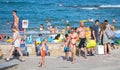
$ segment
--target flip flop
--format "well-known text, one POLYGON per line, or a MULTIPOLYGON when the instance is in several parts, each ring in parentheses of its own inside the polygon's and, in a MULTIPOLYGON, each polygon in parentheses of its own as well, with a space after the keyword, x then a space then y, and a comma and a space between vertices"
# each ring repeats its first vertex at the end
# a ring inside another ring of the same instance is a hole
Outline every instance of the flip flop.
POLYGON ((9 62, 11 60, 9 59, 5 59, 6 62, 9 62))
POLYGON ((25 60, 24 59, 20 59, 21 62, 25 62, 25 60))

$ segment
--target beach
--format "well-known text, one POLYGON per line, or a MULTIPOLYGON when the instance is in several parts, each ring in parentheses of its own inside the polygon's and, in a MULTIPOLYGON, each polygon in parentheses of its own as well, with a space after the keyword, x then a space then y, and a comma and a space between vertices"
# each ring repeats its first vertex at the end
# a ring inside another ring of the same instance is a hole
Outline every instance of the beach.
MULTIPOLYGON (((57 70, 55 69, 60 70, 87 70, 85 69, 94 70, 104 70, 102 69, 109 70, 119 70, 120 68, 120 58, 119 60, 120 56, 120 47, 119 49, 115 49, 111 51, 111 55, 102 55, 88 56, 87 59, 84 59, 81 55, 81 57, 76 56, 76 59, 74 64, 71 63, 71 61, 66 61, 64 58, 64 54, 60 54, 56 53, 59 55, 53 56, 46 56, 46 60, 45 58, 46 62, 45 63, 46 67, 44 68, 42 68, 38 67, 40 60, 40 59, 42 57, 33 55, 31 56, 25 57, 26 61, 24 62, 20 62, 19 59, 14 59, 8 62, 8 63, 13 62, 11 63, 15 62, 19 64, 13 68, 15 69, 13 70, 44 70, 42 69, 47 70, 57 70)), ((1 60, 0 61, 2 63, 7 62, 3 59, 1 60)), ((8 70, 12 70, 14 69, 8 68, 8 70)), ((2 57, 5 58, 5 57, 6 56, 2 57)))
POLYGON ((87 0, 46 0, 48 1, 42 0, 15 0, 9 1, 11 0, 4 0, 6 1, 1 0, 0 3, 1 8, 0 9, 0 70, 57 70, 91 70, 120 70, 120 17, 120 13, 119 15, 120 9, 120 0, 91 0, 93 1, 87 0), (14 45, 13 49, 16 47, 17 51, 21 51, 21 56, 24 55, 24 57, 19 58, 18 53, 14 52, 12 58, 8 62, 9 58, 8 56, 8 60, 5 60, 9 54, 7 53, 12 53, 12 49, 10 48, 14 45), (38 67, 40 64, 44 66, 44 55, 45 57, 45 67, 38 67), (66 61, 66 59, 68 53, 69 55, 68 61, 66 61), (25 62, 20 61, 24 60, 25 57, 25 62), (79 50, 82 48, 82 51, 79 50), (66 52, 66 56, 65 58, 65 54, 66 52), (81 55, 80 57, 78 56, 81 55))

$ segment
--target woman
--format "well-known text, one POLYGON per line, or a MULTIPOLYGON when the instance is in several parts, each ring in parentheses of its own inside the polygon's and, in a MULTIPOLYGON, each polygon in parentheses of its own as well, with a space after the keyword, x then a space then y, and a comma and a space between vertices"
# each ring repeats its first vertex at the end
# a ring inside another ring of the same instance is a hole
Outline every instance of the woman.
POLYGON ((41 55, 42 58, 41 59, 39 68, 40 67, 46 66, 44 65, 45 61, 46 51, 46 46, 45 48, 47 41, 47 39, 45 38, 42 43, 42 45, 40 49, 41 55))
POLYGON ((107 36, 106 32, 108 29, 112 29, 111 28, 110 24, 108 24, 108 20, 106 20, 105 19, 104 24, 101 25, 100 40, 101 39, 104 46, 104 53, 106 56, 107 50, 108 48, 108 54, 110 54, 110 47, 111 39, 107 36), (103 36, 103 37, 102 38, 102 36, 103 36))
POLYGON ((73 65, 74 61, 76 50, 76 41, 78 37, 77 33, 76 33, 74 28, 71 28, 71 32, 69 36, 70 46, 72 58, 72 63, 73 65))
POLYGON ((20 42, 21 40, 20 35, 17 28, 15 27, 12 28, 13 34, 12 44, 14 44, 14 46, 12 46, 12 47, 9 54, 8 58, 5 59, 8 61, 9 61, 11 56, 12 56, 13 53, 15 49, 17 50, 21 57, 20 59, 23 63, 25 60, 23 57, 23 55, 20 49, 20 42))

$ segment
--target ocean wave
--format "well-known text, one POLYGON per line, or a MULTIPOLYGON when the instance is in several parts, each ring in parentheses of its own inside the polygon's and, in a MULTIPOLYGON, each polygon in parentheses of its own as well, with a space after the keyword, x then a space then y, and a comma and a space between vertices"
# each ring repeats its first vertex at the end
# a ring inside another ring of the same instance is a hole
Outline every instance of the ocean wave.
POLYGON ((98 7, 105 8, 120 8, 120 5, 101 5, 98 7))
POLYGON ((79 5, 74 5, 72 6, 65 6, 68 7, 73 8, 77 8, 89 10, 101 9, 114 8, 120 8, 120 5, 83 5, 85 6, 79 5))
POLYGON ((80 8, 80 9, 91 10, 95 10, 100 8, 94 7, 82 7, 84 8, 80 8))

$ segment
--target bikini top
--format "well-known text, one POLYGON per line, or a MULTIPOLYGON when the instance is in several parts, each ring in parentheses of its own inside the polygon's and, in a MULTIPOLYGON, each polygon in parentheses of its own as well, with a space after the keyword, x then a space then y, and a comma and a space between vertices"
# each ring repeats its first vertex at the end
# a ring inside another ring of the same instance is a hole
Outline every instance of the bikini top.
POLYGON ((71 39, 76 39, 78 37, 71 37, 71 39))

